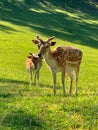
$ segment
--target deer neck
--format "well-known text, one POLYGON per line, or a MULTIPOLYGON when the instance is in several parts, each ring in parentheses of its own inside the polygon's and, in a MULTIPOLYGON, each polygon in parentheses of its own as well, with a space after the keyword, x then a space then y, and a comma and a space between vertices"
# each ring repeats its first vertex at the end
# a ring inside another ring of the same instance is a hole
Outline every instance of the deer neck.
POLYGON ((51 65, 51 61, 55 60, 54 59, 52 54, 52 50, 51 52, 50 47, 45 54, 44 57, 46 62, 50 67, 51 65))
POLYGON ((58 72, 60 71, 60 68, 59 68, 56 60, 52 53, 52 52, 49 48, 44 56, 45 60, 51 71, 58 72))

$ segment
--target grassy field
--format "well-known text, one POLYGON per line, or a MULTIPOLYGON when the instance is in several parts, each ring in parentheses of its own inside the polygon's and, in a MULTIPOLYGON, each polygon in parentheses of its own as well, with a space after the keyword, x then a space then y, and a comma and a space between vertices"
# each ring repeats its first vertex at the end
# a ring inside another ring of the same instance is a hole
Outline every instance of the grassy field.
POLYGON ((83 10, 85 8, 79 8, 65 7, 63 2, 60 3, 55 0, 50 2, 44 1, 43 3, 39 2, 38 3, 26 0, 25 1, 21 0, 16 1, 12 0, 1 0, 0 3, 0 130, 97 130, 98 128, 98 9, 98 5, 91 4, 93 3, 88 4, 87 9, 83 10), (64 98, 63 93, 60 74, 58 74, 57 87, 57 92, 56 96, 53 96, 53 87, 52 76, 45 62, 43 60, 43 65, 40 76, 40 87, 34 86, 36 85, 29 86, 29 76, 26 70, 25 65, 25 61, 29 51, 36 53, 38 51, 36 46, 32 44, 31 40, 36 38, 37 33, 39 35, 44 39, 46 39, 51 36, 55 34, 57 43, 55 47, 61 45, 70 45, 75 46, 79 48, 83 51, 83 59, 80 72, 78 88, 79 92, 78 96, 74 96, 75 80, 73 86, 73 92, 72 96, 68 96, 69 86, 69 79, 70 78, 66 77, 66 87, 67 93, 64 98))

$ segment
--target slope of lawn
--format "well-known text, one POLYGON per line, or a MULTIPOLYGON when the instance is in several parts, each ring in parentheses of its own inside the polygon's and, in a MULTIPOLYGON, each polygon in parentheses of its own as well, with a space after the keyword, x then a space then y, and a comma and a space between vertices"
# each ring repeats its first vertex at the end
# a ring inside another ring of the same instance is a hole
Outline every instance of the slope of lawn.
POLYGON ((32 1, 26 0, 1 0, 0 3, 0 130, 97 130, 98 128, 98 8, 98 4, 93 2, 87 3, 76 3, 74 7, 74 3, 69 4, 67 0, 66 1, 62 0, 62 2, 56 0, 48 2, 46 0, 42 2, 39 0, 38 2, 31 0, 32 1), (36 39, 36 35, 40 35, 44 40, 51 36, 56 36, 55 40, 57 43, 52 49, 60 45, 70 45, 75 46, 79 48, 83 51, 83 58, 80 71, 79 78, 78 88, 79 92, 78 96, 74 96, 75 80, 73 84, 73 92, 72 97, 68 95, 70 81, 68 76, 66 76, 66 89, 67 93, 64 98, 63 93, 61 82, 61 76, 58 72, 57 79, 57 92, 56 96, 53 96, 53 87, 52 76, 44 60, 43 62, 43 66, 41 70, 40 79, 40 87, 33 85, 29 87, 29 75, 25 67, 25 61, 27 56, 30 51, 34 53, 38 53, 37 46, 32 43, 32 39, 36 39))

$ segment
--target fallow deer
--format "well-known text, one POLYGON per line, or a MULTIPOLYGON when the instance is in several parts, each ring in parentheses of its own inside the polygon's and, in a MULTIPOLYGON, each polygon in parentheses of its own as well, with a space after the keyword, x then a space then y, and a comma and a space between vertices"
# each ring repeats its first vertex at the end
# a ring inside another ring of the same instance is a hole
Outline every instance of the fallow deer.
POLYGON ((39 55, 33 54, 30 52, 29 54, 31 55, 27 56, 26 65, 26 67, 28 71, 30 74, 30 87, 32 83, 32 71, 34 75, 34 82, 36 85, 36 79, 37 77, 38 85, 39 87, 39 76, 40 70, 42 66, 42 57, 37 56, 39 55))
POLYGON ((53 51, 51 51, 50 46, 54 46, 56 42, 50 42, 56 37, 54 36, 51 37, 45 41, 43 40, 38 36, 37 35, 37 40, 33 40, 31 41, 35 44, 38 44, 39 51, 38 55, 40 56, 38 57, 44 56, 46 62, 50 68, 51 72, 52 71, 54 86, 54 96, 56 93, 56 74, 57 72, 61 72, 62 76, 62 80, 63 90, 64 96, 65 94, 65 75, 67 72, 70 78, 70 87, 69 94, 73 93, 72 92, 73 75, 73 71, 75 72, 76 78, 76 83, 75 94, 77 94, 78 90, 77 91, 78 77, 81 62, 82 60, 82 51, 77 48, 70 46, 60 46, 56 47, 53 51))

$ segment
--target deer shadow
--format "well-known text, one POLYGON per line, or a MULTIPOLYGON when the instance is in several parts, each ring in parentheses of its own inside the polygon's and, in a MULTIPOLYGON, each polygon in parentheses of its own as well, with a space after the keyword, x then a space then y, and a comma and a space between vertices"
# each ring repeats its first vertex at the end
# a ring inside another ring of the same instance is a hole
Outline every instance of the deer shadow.
POLYGON ((14 84, 13 83, 21 85, 21 84, 24 85, 28 85, 28 82, 19 80, 11 79, 4 78, 0 78, 0 82, 4 83, 8 83, 12 84, 10 83, 14 84))

